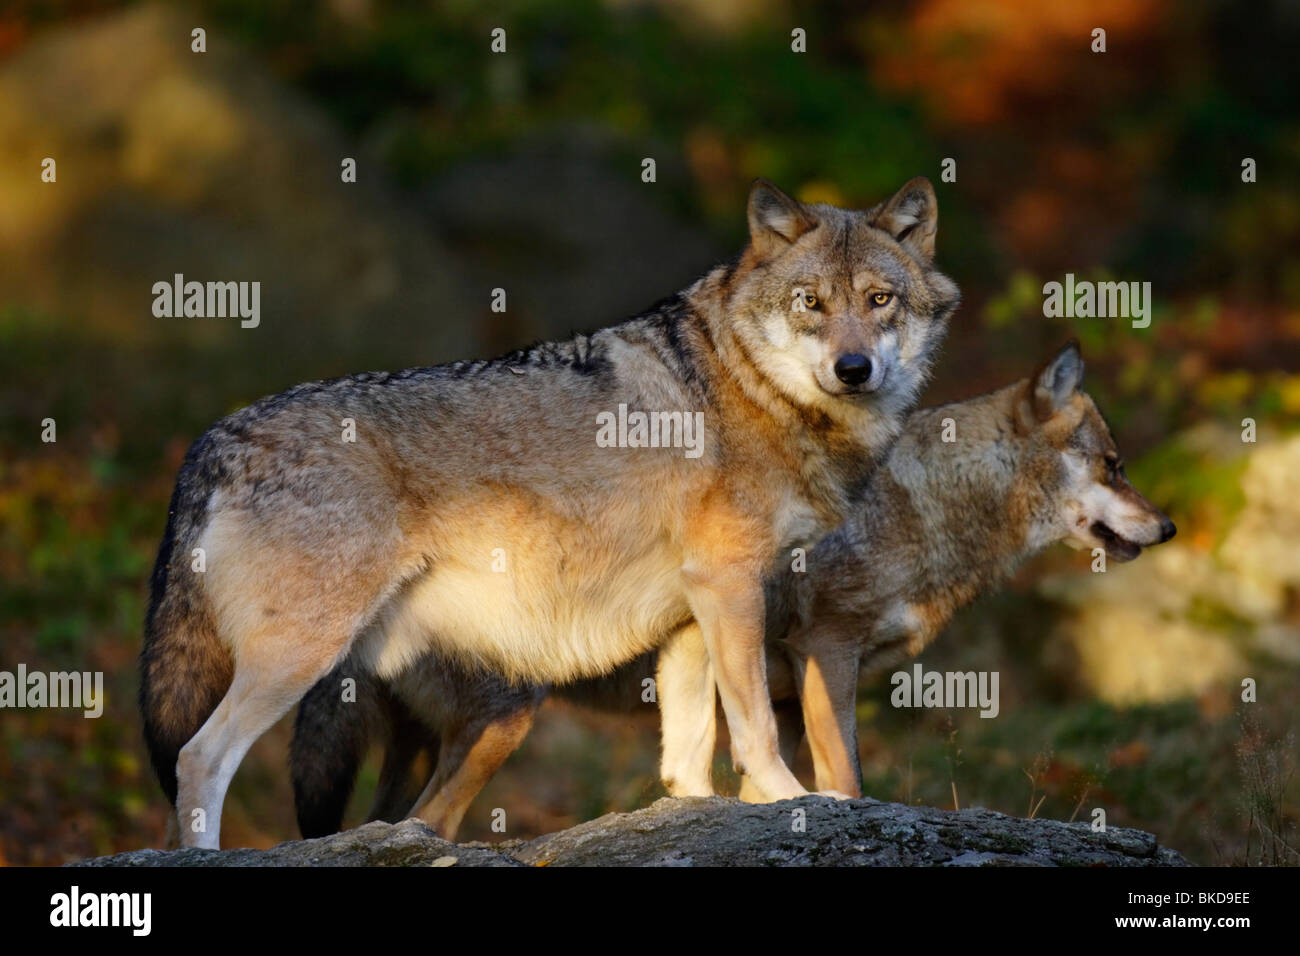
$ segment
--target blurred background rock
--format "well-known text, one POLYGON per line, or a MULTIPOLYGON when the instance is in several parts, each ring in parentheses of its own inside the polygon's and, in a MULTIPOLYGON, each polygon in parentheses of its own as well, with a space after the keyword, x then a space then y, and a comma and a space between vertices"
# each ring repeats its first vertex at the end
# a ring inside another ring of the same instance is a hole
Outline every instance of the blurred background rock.
MULTIPOLYGON (((1021 376, 1067 336, 1083 340, 1090 389, 1112 422, 1135 484, 1171 512, 1180 536, 1134 563, 1092 575, 1087 555, 1056 548, 957 620, 923 660, 927 668, 1001 671, 1002 715, 890 709, 884 675, 863 681, 860 743, 868 793, 881 798, 1085 820, 1100 806, 1111 824, 1144 827, 1198 863, 1296 863, 1295 727, 1300 696, 1300 258, 1300 133, 1295 98, 1300 19, 1293 4, 1111 0, 1099 3, 928 0, 913 4, 587 0, 508 3, 210 0, 181 4, 50 0, 5 5, 0 20, 0 668, 105 670, 109 700, 97 722, 56 710, 0 712, 0 858, 46 864, 160 842, 164 808, 141 748, 133 695, 145 586, 183 449, 217 416, 297 381, 481 355, 617 320, 677 289, 743 242, 747 182, 762 174, 806 199, 867 206, 919 172, 934 180, 941 207, 940 261, 966 294, 927 402, 962 398, 1021 376), (1043 319, 1041 285, 1064 274, 1152 282, 1156 309, 1148 330, 1118 319, 1043 319), (155 319, 151 286, 180 272, 190 279, 262 282, 262 325, 245 331, 234 319, 155 319), (489 32, 507 29, 507 54, 488 54, 489 32), (339 181, 344 157, 358 160, 357 183, 339 181), (57 419, 58 443, 39 442, 45 417, 57 419), (57 159, 57 184, 39 180, 44 157, 57 159), (790 52, 793 28, 807 30, 808 53, 790 52), (1107 29, 1107 53, 1090 52, 1093 28, 1107 29), (193 28, 207 30, 207 53, 190 52, 193 28), (957 182, 940 181, 943 158, 957 159, 957 182), (1242 443, 1242 419, 1257 421, 1258 443, 1242 443), (1258 703, 1241 703, 1242 679, 1256 681, 1258 703), (656 159, 657 182, 641 182, 642 158, 656 159), (508 291, 505 314, 488 308, 496 287, 508 291), (1243 158, 1256 160, 1258 182, 1241 182, 1243 158)), ((469 812, 463 835, 491 839, 491 809, 506 808, 509 836, 527 837, 657 797, 655 715, 620 722, 551 704, 534 734, 469 812)), ((236 778, 224 820, 230 845, 265 846, 294 835, 284 724, 257 745, 236 778)), ((362 816, 377 769, 370 761, 349 819, 362 816)))

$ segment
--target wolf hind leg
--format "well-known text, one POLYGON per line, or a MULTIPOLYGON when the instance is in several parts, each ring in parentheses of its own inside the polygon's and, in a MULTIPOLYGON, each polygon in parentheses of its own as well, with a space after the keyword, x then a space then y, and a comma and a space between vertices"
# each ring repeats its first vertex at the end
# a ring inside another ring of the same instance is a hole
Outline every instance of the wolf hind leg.
MULTIPOLYGON (((275 632, 249 636, 237 649, 234 678, 224 697, 200 729, 180 751, 177 762, 178 785, 177 810, 182 846, 218 849, 220 844, 220 821, 225 795, 235 772, 252 744, 294 706, 318 680, 327 675, 346 650, 351 636, 341 627, 331 640, 286 640, 283 622, 275 632)), ((298 634, 321 634, 319 628, 299 627, 298 634)))
POLYGON ((435 771, 409 815, 424 820, 444 839, 453 840, 469 805, 526 737, 531 728, 543 694, 538 688, 522 688, 515 691, 517 696, 514 706, 498 708, 490 716, 443 728, 435 771))

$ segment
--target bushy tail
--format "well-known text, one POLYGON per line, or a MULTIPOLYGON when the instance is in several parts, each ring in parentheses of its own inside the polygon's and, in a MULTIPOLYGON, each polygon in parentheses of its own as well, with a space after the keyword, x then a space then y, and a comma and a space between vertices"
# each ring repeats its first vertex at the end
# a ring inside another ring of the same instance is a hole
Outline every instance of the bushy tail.
POLYGON ((290 750, 290 766, 298 824, 304 838, 313 838, 338 832, 373 730, 385 718, 378 681, 348 660, 339 664, 330 674, 318 681, 299 703, 290 750), (355 679, 355 701, 343 694, 343 681, 348 678, 355 679))
POLYGON ((140 703, 146 744, 161 786, 174 807, 177 795, 177 755, 213 712, 229 688, 233 675, 233 655, 218 635, 215 617, 202 587, 201 573, 192 569, 191 551, 206 519, 207 491, 198 483, 203 477, 193 463, 200 446, 196 444, 182 470, 171 502, 167 526, 151 578, 151 594, 140 661, 140 703))
POLYGON ((299 704, 290 751, 290 765, 298 824, 305 839, 338 833, 361 766, 371 741, 378 736, 384 747, 384 761, 369 818, 396 822, 404 818, 418 798, 438 753, 438 735, 419 721, 392 693, 387 684, 347 658, 312 688, 299 704), (417 762, 427 753, 429 767, 423 775, 417 770, 417 762), (344 679, 354 679, 354 693, 344 694, 344 679))

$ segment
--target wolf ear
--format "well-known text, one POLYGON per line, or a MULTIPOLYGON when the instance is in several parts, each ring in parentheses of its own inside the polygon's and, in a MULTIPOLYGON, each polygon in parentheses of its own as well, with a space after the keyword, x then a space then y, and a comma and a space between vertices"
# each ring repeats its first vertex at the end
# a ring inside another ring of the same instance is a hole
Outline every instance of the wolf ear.
POLYGON ((937 226, 937 201, 931 182, 923 176, 918 176, 907 183, 889 200, 882 206, 872 219, 873 224, 887 232, 921 259, 928 261, 933 259, 937 226))
POLYGON ((816 226, 818 222, 805 207, 769 182, 761 178, 755 180, 750 191, 747 214, 752 247, 763 257, 776 255, 802 235, 816 226))
POLYGON ((1080 386, 1084 369, 1084 365, 1077 340, 1071 340, 1030 378, 1022 402, 1019 416, 1025 429, 1039 423, 1047 421, 1063 408, 1080 386))

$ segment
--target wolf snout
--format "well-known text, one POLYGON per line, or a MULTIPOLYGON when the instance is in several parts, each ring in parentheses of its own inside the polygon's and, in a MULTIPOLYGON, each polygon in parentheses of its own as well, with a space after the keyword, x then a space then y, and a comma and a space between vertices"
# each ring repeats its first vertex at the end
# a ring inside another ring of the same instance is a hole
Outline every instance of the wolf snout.
POLYGON ((834 365, 834 372, 837 378, 845 384, 854 387, 860 386, 866 383, 871 379, 873 368, 871 359, 866 355, 859 353, 849 353, 839 356, 834 365))
POLYGON ((1168 516, 1161 514, 1160 537, 1157 543, 1163 543, 1174 537, 1177 532, 1176 526, 1168 516))

